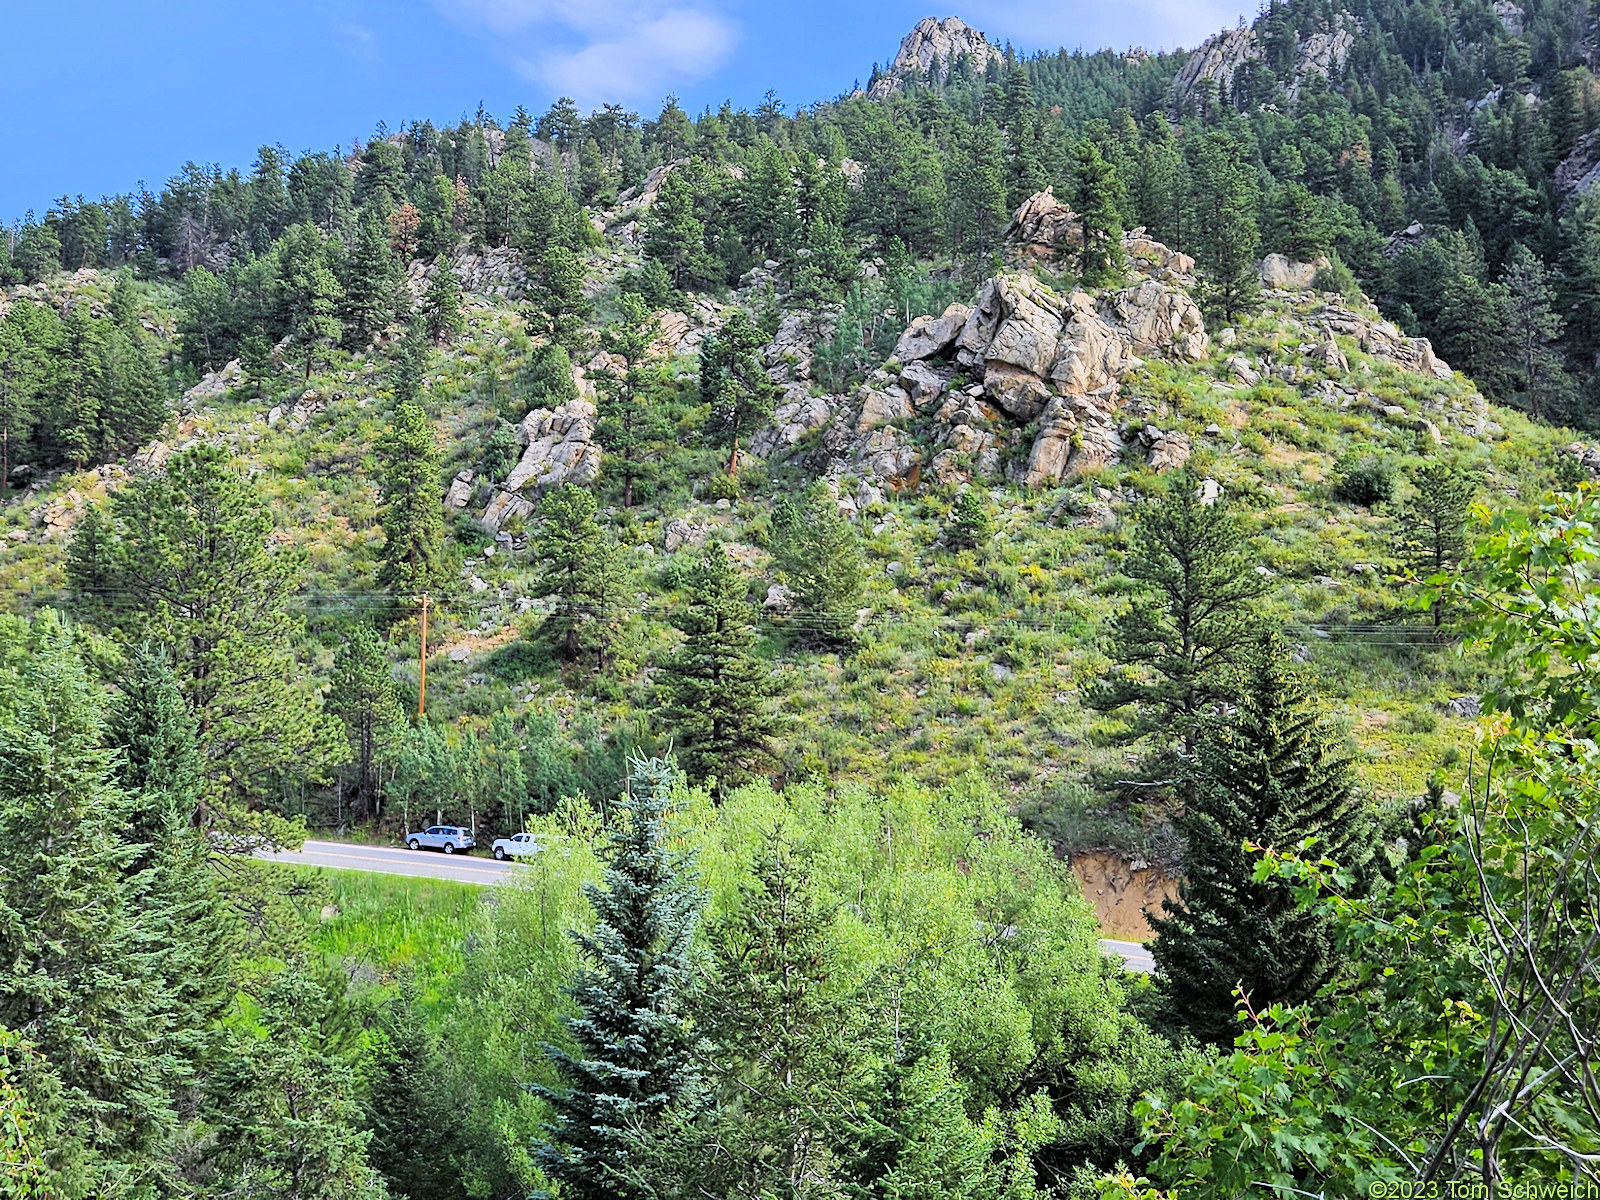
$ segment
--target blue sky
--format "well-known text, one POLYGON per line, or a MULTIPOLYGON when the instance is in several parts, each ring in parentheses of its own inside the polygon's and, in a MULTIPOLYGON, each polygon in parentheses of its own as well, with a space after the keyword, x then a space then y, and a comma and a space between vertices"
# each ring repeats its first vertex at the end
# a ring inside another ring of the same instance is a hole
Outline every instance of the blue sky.
POLYGON ((589 107, 612 100, 653 116, 665 95, 676 92, 692 113, 725 100, 752 107, 770 87, 790 107, 832 97, 892 57, 900 39, 919 17, 952 14, 1021 49, 1190 46, 1257 7, 1234 0, 987 0, 935 10, 916 0, 865 4, 828 0, 779 5, 752 0, 55 0, 0 0, 5 30, 6 114, 0 122, 0 221, 46 209, 56 196, 131 191, 141 179, 155 189, 187 160, 248 168, 258 145, 275 142, 296 153, 364 140, 382 119, 392 128, 414 119, 452 121, 482 104, 502 118, 522 104, 537 114, 563 93, 589 107))

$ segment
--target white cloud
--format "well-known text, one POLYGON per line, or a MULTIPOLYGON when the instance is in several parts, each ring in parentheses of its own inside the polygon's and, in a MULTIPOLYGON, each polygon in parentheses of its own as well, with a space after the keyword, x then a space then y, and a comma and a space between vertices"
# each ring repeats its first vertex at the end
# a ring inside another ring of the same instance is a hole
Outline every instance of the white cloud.
POLYGON ((1025 49, 1081 48, 1091 51, 1107 48, 1122 50, 1139 44, 1150 50, 1195 47, 1209 35, 1235 26, 1241 14, 1252 20, 1259 6, 1252 0, 1129 0, 1110 5, 1082 0, 1064 3, 1060 0, 1000 0, 994 3, 974 3, 969 22, 986 31, 992 40, 1009 38, 1025 49))
POLYGON ((584 106, 619 100, 659 97, 676 84, 701 79, 723 65, 737 40, 737 26, 724 14, 703 4, 670 0, 434 0, 442 10, 463 23, 493 35, 498 48, 526 78, 572 97, 584 106))
POLYGON ((381 57, 376 35, 372 29, 364 25, 348 23, 337 26, 335 31, 344 44, 346 53, 353 58, 365 61, 376 61, 381 57))

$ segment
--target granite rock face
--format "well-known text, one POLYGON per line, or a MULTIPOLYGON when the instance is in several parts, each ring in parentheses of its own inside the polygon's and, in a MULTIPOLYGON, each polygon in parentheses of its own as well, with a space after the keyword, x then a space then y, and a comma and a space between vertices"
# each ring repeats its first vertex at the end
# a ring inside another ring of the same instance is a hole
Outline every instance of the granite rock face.
POLYGON ((870 99, 883 100, 900 90, 908 80, 926 80, 931 73, 940 85, 948 81, 954 67, 964 59, 969 69, 981 74, 992 61, 998 61, 1002 56, 999 49, 987 41, 984 34, 954 16, 941 19, 927 17, 918 22, 903 40, 889 69, 872 83, 867 93, 870 99))
POLYGON ((531 516, 543 494, 565 483, 588 487, 600 477, 601 448, 594 440, 596 417, 593 389, 581 368, 573 369, 580 396, 553 409, 536 409, 526 414, 517 431, 524 448, 522 457, 503 483, 497 485, 481 519, 482 526, 492 534, 510 518, 531 516))

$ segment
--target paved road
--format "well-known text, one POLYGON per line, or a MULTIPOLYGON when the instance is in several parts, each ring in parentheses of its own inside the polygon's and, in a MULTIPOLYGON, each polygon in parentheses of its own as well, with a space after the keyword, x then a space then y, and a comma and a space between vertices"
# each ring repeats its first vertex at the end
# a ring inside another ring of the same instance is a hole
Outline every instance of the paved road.
MULTIPOLYGON (((269 860, 335 869, 365 871, 383 874, 442 879, 488 886, 505 879, 518 868, 515 863, 496 861, 485 853, 448 855, 435 851, 412 851, 399 847, 368 846, 349 843, 307 840, 299 852, 262 852, 260 856, 269 860)), ((1128 971, 1147 974, 1155 969, 1149 949, 1138 942, 1103 940, 1101 946, 1105 953, 1121 956, 1128 971)))

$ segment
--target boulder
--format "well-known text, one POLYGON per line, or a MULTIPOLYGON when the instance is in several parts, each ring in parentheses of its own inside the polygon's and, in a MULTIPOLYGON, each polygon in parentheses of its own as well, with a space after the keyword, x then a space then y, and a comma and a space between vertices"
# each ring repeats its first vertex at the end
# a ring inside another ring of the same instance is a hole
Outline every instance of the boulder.
POLYGON ((959 337, 971 314, 971 308, 962 304, 952 302, 939 317, 921 316, 914 319, 898 340, 894 350, 894 357, 903 364, 907 364, 947 353, 959 337))
POLYGON ((901 431, 892 426, 886 426, 872 431, 857 453, 856 462, 863 472, 874 476, 884 484, 896 490, 918 483, 921 455, 901 431))
POLYGON ((1024 255, 1046 258, 1055 257, 1065 250, 1077 251, 1082 249, 1082 225, 1076 214, 1053 195, 1053 189, 1047 188, 1024 201, 1015 212, 1005 234, 1006 242, 1024 255))
MULTIPOLYGON (((593 442, 596 410, 587 395, 581 395, 553 410, 535 409, 525 416, 517 434, 525 446, 524 455, 495 493, 482 518, 483 527, 492 533, 513 516, 529 516, 539 496, 565 482, 587 487, 600 476, 601 448, 593 442)), ((584 389, 588 381, 580 380, 580 390, 584 389)))
POLYGON ((786 393, 784 402, 775 409, 772 425, 761 430, 752 438, 748 452, 755 457, 766 458, 790 448, 814 431, 827 425, 834 415, 829 399, 809 395, 803 386, 786 393))
POLYGON ((1050 400, 1052 393, 1044 381, 1035 373, 1002 363, 997 362, 987 365, 983 393, 997 406, 1018 421, 1026 423, 1038 417, 1050 400))
POLYGON ((903 368, 899 377, 899 384, 909 395, 916 407, 923 408, 939 397, 948 380, 926 362, 921 360, 912 362, 903 368))
POLYGON ((1186 292, 1152 279, 1147 279, 1137 285, 1118 292, 1111 303, 1111 317, 1129 340, 1135 353, 1151 357, 1174 354, 1192 361, 1201 361, 1209 353, 1209 340, 1204 328, 1204 320, 1198 307, 1186 292))
POLYGON ((1070 474, 1114 462, 1121 454, 1123 444, 1112 420, 1112 401, 1110 395, 1055 397, 1044 411, 1023 477, 1025 485, 1037 487, 1056 483, 1070 474))
POLYGON ((910 397, 904 389, 896 385, 885 388, 874 388, 869 385, 863 385, 856 397, 861 406, 860 413, 856 423, 856 432, 865 433, 882 426, 908 419, 914 414, 910 397))
POLYGON ((1081 395, 1099 391, 1116 382, 1138 363, 1124 338, 1100 317, 1091 298, 1079 291, 1071 297, 1069 318, 1058 341, 1058 356, 1049 373, 1050 379, 1060 393, 1081 395))
POLYGON ((1155 431, 1149 442, 1148 464, 1157 473, 1164 473, 1183 467, 1192 455, 1192 446, 1188 435, 1178 431, 1155 431))
POLYGON ((445 496, 445 502, 447 506, 457 509, 464 509, 470 501, 473 489, 474 472, 468 469, 460 472, 455 476, 445 496))
POLYGON ((682 518, 673 518, 665 527, 663 537, 663 549, 670 554, 686 547, 699 548, 705 545, 709 532, 709 526, 690 522, 682 518))
POLYGON ((1125 233, 1123 239, 1123 251, 1135 268, 1149 270, 1168 276, 1184 277, 1193 275, 1195 263, 1191 256, 1175 251, 1147 236, 1144 229, 1140 227, 1125 233))
POLYGON ((1229 357, 1226 361, 1225 366, 1231 376, 1249 387, 1253 387, 1260 382, 1260 375, 1243 356, 1235 355, 1229 357))
POLYGON ((1311 288, 1318 272, 1330 264, 1325 257, 1320 257, 1312 262, 1297 262, 1277 253, 1271 253, 1264 257, 1260 267, 1260 278, 1263 288, 1284 290, 1305 290, 1311 288))

